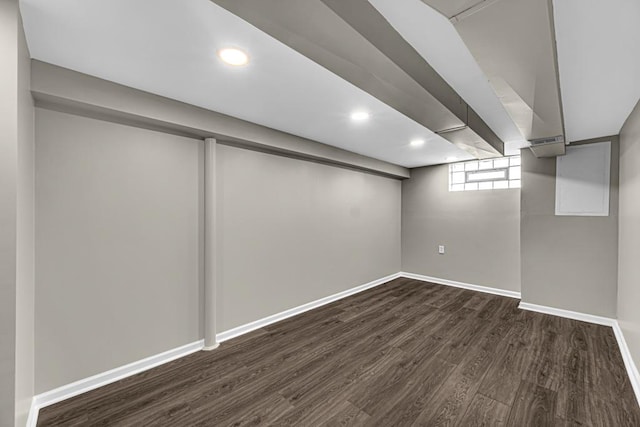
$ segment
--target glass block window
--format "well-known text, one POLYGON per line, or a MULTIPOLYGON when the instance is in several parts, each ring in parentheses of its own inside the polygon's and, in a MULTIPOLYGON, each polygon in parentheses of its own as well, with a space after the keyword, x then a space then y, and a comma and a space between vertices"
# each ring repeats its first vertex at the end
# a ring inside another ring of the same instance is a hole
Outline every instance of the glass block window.
POLYGON ((489 190, 516 188, 521 188, 521 160, 520 155, 500 158, 453 163, 449 165, 449 191, 466 191, 489 190))

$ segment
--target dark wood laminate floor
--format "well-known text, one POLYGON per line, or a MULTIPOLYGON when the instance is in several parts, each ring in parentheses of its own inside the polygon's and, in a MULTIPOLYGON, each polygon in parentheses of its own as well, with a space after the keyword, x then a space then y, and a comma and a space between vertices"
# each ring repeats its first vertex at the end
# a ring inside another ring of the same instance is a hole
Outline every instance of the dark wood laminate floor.
POLYGON ((246 425, 487 426, 640 426, 640 414, 611 328, 521 310, 517 309, 518 300, 406 279, 400 279, 278 323, 222 344, 218 351, 197 353, 41 410, 38 426, 242 426, 246 425))

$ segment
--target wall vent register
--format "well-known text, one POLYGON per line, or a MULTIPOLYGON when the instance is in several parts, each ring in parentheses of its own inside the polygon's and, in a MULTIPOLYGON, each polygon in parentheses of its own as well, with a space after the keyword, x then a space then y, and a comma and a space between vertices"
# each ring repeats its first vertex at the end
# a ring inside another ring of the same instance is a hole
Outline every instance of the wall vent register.
POLYGON ((519 155, 499 158, 453 163, 449 165, 449 191, 466 191, 491 190, 517 188, 521 188, 521 159, 519 155))

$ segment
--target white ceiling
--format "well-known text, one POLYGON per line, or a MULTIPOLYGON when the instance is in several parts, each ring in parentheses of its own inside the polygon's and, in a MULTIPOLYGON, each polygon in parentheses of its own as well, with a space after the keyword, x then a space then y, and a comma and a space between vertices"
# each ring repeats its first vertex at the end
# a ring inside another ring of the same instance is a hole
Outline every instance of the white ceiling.
MULTIPOLYGON (((470 155, 367 93, 208 0, 20 0, 31 57, 129 86, 237 117, 358 153, 408 167, 445 163, 448 158, 469 159, 470 155), (232 68, 221 63, 215 55, 216 50, 229 46, 241 47, 251 55, 251 64, 242 68, 232 68), (368 122, 354 123, 348 117, 355 110, 368 110, 373 117, 368 122), (413 139, 423 139, 427 144, 418 148, 408 145, 413 139)), ((636 54, 640 41, 640 2, 636 0, 553 0, 561 90, 567 141, 572 141, 617 134, 640 96, 640 55, 636 54)), ((523 144, 522 133, 504 107, 487 77, 491 64, 521 64, 520 52, 532 58, 539 53, 523 42, 515 45, 506 58, 484 55, 481 69, 464 42, 475 44, 477 38, 465 39, 447 19, 420 0, 369 0, 401 34, 507 144, 508 152, 523 144)), ((502 11, 508 16, 512 2, 497 1, 487 9, 502 11)), ((542 117, 558 106, 537 102, 536 116, 542 117)), ((491 30, 486 22, 476 19, 483 35, 491 30)), ((548 79, 533 79, 549 87, 548 79)), ((458 0, 456 4, 467 5, 472 1, 458 0)), ((529 66, 513 79, 533 68, 529 66)))
POLYGON ((408 167, 445 163, 451 156, 461 160, 471 159, 470 155, 434 133, 208 0, 21 0, 21 7, 30 51, 33 58, 257 123, 375 158, 408 167), (239 47, 247 51, 251 58, 250 65, 242 68, 233 68, 220 62, 214 52, 226 46, 239 47), (355 124, 348 116, 355 110, 365 110, 371 113, 371 120, 355 124), (427 141, 424 146, 417 148, 409 146, 410 141, 418 138, 427 141))
POLYGON ((554 0, 554 9, 560 81, 567 141, 574 141, 618 134, 622 126, 640 97, 640 0, 554 0))

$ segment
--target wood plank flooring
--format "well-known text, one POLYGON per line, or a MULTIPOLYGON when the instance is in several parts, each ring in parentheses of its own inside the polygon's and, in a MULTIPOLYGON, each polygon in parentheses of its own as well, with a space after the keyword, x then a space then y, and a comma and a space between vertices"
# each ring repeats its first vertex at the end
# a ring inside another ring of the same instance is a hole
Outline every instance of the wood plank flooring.
POLYGON ((41 410, 38 426, 211 426, 280 425, 317 426, 323 425, 410 426, 640 426, 640 413, 611 328, 521 310, 517 308, 518 300, 406 279, 397 280, 223 343, 219 349, 211 352, 200 352, 41 410))

